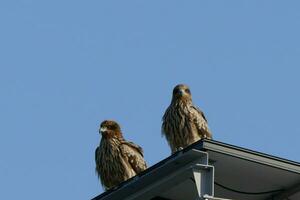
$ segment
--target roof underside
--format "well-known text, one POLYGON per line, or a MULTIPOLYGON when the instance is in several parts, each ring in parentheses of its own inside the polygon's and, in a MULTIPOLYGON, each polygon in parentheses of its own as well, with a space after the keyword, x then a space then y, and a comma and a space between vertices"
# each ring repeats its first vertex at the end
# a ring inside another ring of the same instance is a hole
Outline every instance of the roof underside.
MULTIPOLYGON (((295 162, 260 153, 242 148, 210 140, 202 140, 176 153, 146 170, 138 176, 131 179, 123 183, 118 188, 105 192, 92 200, 111 200, 119 196, 119 199, 125 199, 125 197, 141 190, 138 186, 151 184, 159 180, 147 179, 153 172, 157 171, 169 161, 179 158, 183 154, 191 154, 193 149, 207 152, 209 156, 209 164, 214 166, 215 170, 215 188, 214 195, 217 197, 239 200, 272 200, 272 195, 274 200, 284 199, 293 200, 300 200, 300 163, 295 162)), ((171 192, 177 192, 179 197, 182 192, 175 189, 171 192)), ((159 197, 163 199, 163 193, 159 197)), ((190 156, 189 159, 195 158, 190 156)))
MULTIPOLYGON (((248 200, 261 200, 272 199, 272 196, 276 197, 276 195, 282 194, 292 188, 298 187, 296 186, 300 184, 300 164, 298 163, 286 160, 233 146, 213 141, 204 141, 202 145, 205 150, 209 153, 209 157, 212 163, 211 163, 215 168, 215 196, 226 198, 248 200), (259 194, 259 193, 271 192, 264 194, 259 194)), ((287 198, 291 200, 300 200, 300 192, 296 192, 291 196, 287 198)))

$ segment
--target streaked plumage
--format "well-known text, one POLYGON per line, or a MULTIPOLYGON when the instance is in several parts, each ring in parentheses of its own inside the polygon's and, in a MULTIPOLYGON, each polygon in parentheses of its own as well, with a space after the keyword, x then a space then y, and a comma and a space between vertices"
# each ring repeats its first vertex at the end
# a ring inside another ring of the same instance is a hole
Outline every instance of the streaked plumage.
POLYGON ((118 185, 120 183, 134 176, 147 168, 146 163, 143 157, 143 151, 141 147, 135 144, 124 139, 119 125, 113 121, 106 120, 101 123, 99 132, 103 135, 102 136, 99 147, 96 148, 95 155, 96 167, 96 171, 105 190, 107 190, 118 185))
POLYGON ((176 152, 180 148, 184 148, 193 143, 203 138, 211 139, 212 135, 208 127, 207 121, 205 117, 203 112, 193 104, 190 90, 187 85, 179 84, 173 89, 173 93, 172 100, 170 105, 165 112, 163 118, 162 129, 162 133, 166 138, 168 142, 171 149, 172 153, 176 152))

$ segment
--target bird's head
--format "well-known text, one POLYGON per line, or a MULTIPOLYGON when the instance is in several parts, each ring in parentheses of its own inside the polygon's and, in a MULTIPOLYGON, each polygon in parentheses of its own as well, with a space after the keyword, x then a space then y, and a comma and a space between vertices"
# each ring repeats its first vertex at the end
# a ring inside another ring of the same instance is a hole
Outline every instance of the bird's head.
POLYGON ((192 100, 191 93, 191 92, 188 86, 183 84, 179 84, 175 86, 173 90, 173 95, 172 99, 173 101, 180 100, 190 101, 192 100))
POLYGON ((103 135, 101 136, 107 138, 116 137, 120 137, 122 136, 121 129, 118 123, 112 120, 106 120, 104 121, 100 124, 99 133, 103 135))

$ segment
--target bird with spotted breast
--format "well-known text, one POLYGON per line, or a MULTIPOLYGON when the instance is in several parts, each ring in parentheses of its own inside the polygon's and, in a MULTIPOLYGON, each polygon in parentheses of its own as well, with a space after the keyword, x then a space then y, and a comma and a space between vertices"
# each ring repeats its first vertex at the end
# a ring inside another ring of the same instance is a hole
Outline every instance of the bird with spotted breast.
POLYGON ((191 92, 188 86, 183 84, 180 84, 174 87, 173 92, 171 103, 164 113, 162 127, 162 133, 166 138, 172 152, 173 153, 181 149, 186 147, 195 142, 203 138, 212 139, 212 134, 210 130, 205 116, 203 112, 197 107, 193 104, 192 99, 191 92))
POLYGON ((103 187, 107 190, 115 187, 122 182, 136 175, 146 169, 147 167, 146 163, 143 157, 143 151, 141 147, 131 142, 125 140, 121 131, 121 129, 118 123, 114 121, 110 120, 106 120, 101 123, 100 127, 99 132, 102 136, 99 146, 96 148, 95 153, 96 171, 103 187))

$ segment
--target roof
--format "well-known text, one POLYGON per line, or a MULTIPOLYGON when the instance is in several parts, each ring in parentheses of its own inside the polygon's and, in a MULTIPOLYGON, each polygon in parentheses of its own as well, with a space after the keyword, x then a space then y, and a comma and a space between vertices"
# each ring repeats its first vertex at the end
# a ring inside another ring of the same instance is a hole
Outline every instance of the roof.
POLYGON ((212 196, 219 197, 223 199, 262 200, 277 200, 282 199, 296 200, 300 199, 300 163, 280 158, 251 150, 235 146, 212 140, 201 140, 159 162, 138 175, 122 183, 117 188, 104 192, 92 200, 118 200, 123 199, 138 200, 142 194, 144 200, 148 199, 159 200, 178 200, 183 198, 179 196, 184 195, 185 199, 190 199, 185 195, 192 194, 193 183, 184 179, 188 173, 179 173, 175 176, 170 176, 181 169, 185 170, 197 162, 210 166, 209 171, 214 181, 213 186, 212 196), (167 181, 163 184, 159 184, 163 179, 167 181))

